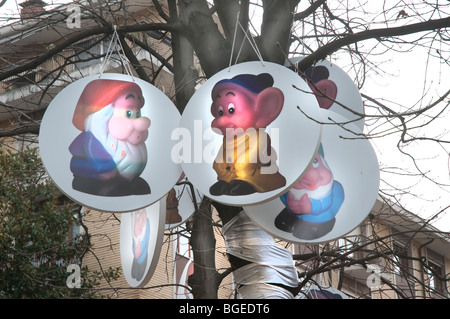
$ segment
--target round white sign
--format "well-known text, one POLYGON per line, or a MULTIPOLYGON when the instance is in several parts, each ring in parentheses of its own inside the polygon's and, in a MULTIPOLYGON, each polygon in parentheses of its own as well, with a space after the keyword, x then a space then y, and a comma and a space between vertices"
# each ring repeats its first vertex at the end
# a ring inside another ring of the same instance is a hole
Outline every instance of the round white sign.
POLYGON ((163 242, 164 232, 165 206, 165 202, 162 198, 161 200, 144 209, 128 213, 124 213, 120 215, 121 220, 120 231, 120 250, 122 270, 129 285, 133 287, 143 287, 149 282, 156 268, 159 258, 163 242))
MULTIPOLYGON (((267 203, 242 207, 251 219, 259 226, 274 236, 291 242, 314 243, 326 242, 344 236, 358 226, 370 212, 377 198, 379 187, 379 167, 377 157, 369 140, 365 139, 360 130, 353 122, 342 127, 329 120, 323 127, 321 144, 314 160, 296 184, 290 189, 279 197, 267 203)), ((336 115, 337 120, 345 120, 342 116, 336 115)))
MULTIPOLYGON (((364 107, 361 95, 358 88, 347 73, 335 64, 326 60, 322 60, 317 62, 306 70, 301 76, 306 81, 318 100, 319 106, 324 110, 331 110, 326 114, 332 117, 335 113, 343 115, 345 117, 343 124, 350 121, 355 122, 360 129, 363 130, 365 121, 363 116, 364 112, 364 107)), ((289 60, 292 62, 286 62, 285 65, 291 68, 291 63, 295 64, 302 60, 302 57, 296 57, 289 60)))
POLYGON ((247 62, 232 66, 216 74, 206 81, 191 98, 182 115, 179 131, 171 137, 179 141, 174 150, 173 157, 178 157, 185 174, 201 193, 218 202, 230 205, 238 206, 263 202, 278 196, 295 183, 305 169, 312 161, 320 142, 321 126, 315 119, 319 119, 320 111, 317 101, 307 85, 298 75, 282 65, 266 62, 247 62))
POLYGON ((174 143, 171 139, 171 134, 178 126, 181 116, 173 103, 158 89, 145 81, 122 74, 104 74, 91 76, 78 80, 64 88, 52 101, 46 111, 42 120, 39 137, 40 152, 46 169, 58 187, 69 197, 85 206, 101 211, 118 212, 132 211, 148 206, 163 197, 175 184, 181 173, 181 166, 172 160, 171 153, 174 143))

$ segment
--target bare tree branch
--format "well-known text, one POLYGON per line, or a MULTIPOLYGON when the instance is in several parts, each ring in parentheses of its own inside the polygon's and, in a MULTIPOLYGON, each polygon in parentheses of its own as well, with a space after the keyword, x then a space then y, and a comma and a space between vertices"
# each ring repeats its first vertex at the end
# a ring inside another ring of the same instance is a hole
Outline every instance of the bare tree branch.
POLYGON ((322 46, 307 56, 298 63, 298 68, 303 71, 317 61, 324 59, 329 55, 348 45, 371 39, 377 39, 381 40, 381 38, 392 37, 421 32, 446 28, 450 27, 450 18, 441 18, 443 19, 432 20, 404 26, 363 31, 362 32, 345 35, 341 38, 332 41, 322 46))
MULTIPOLYGON (((52 48, 29 62, 1 73, 0 74, 0 81, 14 75, 37 67, 46 61, 71 45, 83 39, 100 34, 112 34, 113 30, 112 26, 110 27, 101 27, 77 33, 61 43, 56 45, 52 48)), ((147 24, 139 24, 117 27, 117 32, 120 33, 136 32, 154 30, 163 30, 175 32, 176 31, 180 32, 177 25, 162 23, 149 23, 147 24)))

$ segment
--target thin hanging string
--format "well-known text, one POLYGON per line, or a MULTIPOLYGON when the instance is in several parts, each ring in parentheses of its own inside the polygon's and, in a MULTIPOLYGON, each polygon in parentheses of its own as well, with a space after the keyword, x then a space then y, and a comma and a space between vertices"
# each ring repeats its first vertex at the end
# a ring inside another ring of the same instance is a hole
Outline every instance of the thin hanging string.
MULTIPOLYGON (((254 49, 262 64, 264 65, 264 63, 262 55, 256 43, 256 42, 252 36, 251 39, 254 44, 254 49)), ((250 19, 249 21, 249 24, 253 29, 256 33, 258 33, 256 29, 252 23, 250 19)), ((242 29, 242 26, 241 27, 242 29)))
MULTIPOLYGON (((230 70, 232 63, 232 59, 235 47, 238 27, 238 25, 243 32, 245 36, 245 37, 242 42, 239 50, 236 57, 234 65, 235 64, 236 64, 239 58, 245 39, 246 38, 254 51, 261 62, 263 66, 265 66, 264 61, 257 45, 255 41, 252 37, 249 36, 249 29, 245 30, 244 28, 239 21, 239 16, 240 12, 238 12, 237 15, 236 19, 235 30, 232 44, 232 48, 230 56, 229 65, 229 70, 230 70)), ((250 20, 249 23, 251 24, 250 20)))
POLYGON ((117 27, 115 24, 113 34, 106 53, 105 60, 104 60, 101 68, 99 78, 103 74, 105 67, 107 63, 110 59, 112 55, 113 52, 116 51, 118 56, 122 63, 126 72, 133 80, 134 82, 134 79, 130 65, 124 53, 125 52, 124 50, 117 31, 117 27))
POLYGON ((229 65, 229 70, 230 70, 232 62, 232 59, 234 51, 235 41, 236 43, 237 28, 239 21, 239 16, 240 12, 238 10, 236 21, 234 34, 233 39, 231 52, 230 56, 229 65))
POLYGON ((111 54, 112 51, 111 48, 115 35, 115 33, 113 33, 113 37, 112 37, 107 50, 104 61, 103 62, 100 70, 100 74, 99 78, 102 75, 106 64, 109 61, 111 54))
MULTIPOLYGON (((252 37, 249 37, 248 32, 244 30, 243 26, 239 23, 239 25, 244 33, 250 44, 253 49, 260 60, 263 66, 265 66, 264 63, 264 61, 257 45, 255 41, 252 37)), ((237 62, 237 59, 236 60, 237 62)))

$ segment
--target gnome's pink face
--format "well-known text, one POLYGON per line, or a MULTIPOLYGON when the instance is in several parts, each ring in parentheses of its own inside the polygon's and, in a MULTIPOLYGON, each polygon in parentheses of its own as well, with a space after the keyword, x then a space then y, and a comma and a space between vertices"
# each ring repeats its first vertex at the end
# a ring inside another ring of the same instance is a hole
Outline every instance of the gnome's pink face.
POLYGON ((294 185, 293 189, 301 189, 306 190, 313 191, 317 189, 322 186, 328 186, 333 179, 333 175, 331 171, 324 162, 321 156, 317 154, 311 166, 297 184, 294 185))
POLYGON ((127 93, 118 97, 113 103, 114 113, 108 124, 108 128, 110 135, 120 140, 125 140, 134 145, 142 143, 148 138, 148 129, 150 126, 150 119, 141 116, 140 108, 142 104, 142 97, 134 93, 127 93))
POLYGON ((283 107, 284 97, 282 91, 274 87, 268 87, 257 94, 237 84, 231 83, 226 83, 214 88, 212 94, 213 102, 211 108, 211 112, 215 119, 211 122, 211 127, 219 130, 223 135, 227 135, 227 129, 231 129, 228 134, 235 134, 233 130, 238 129, 246 130, 250 128, 256 128, 254 129, 264 128, 277 118, 283 107))
POLYGON ((242 88, 239 88, 236 84, 236 88, 231 84, 229 88, 219 91, 215 97, 210 110, 215 118, 212 122, 211 126, 221 131, 222 135, 226 135, 226 129, 236 129, 240 128, 246 130, 251 127, 256 127, 256 118, 255 111, 253 107, 256 98, 256 94, 242 88))

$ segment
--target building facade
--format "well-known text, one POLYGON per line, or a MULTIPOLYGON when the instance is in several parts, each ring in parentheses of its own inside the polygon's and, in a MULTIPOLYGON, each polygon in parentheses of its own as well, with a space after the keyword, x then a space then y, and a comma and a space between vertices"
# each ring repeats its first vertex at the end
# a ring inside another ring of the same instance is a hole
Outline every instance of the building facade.
MULTIPOLYGON (((308 245, 278 241, 279 246, 288 248, 292 253, 302 287, 296 298, 316 298, 310 292, 318 289, 343 293, 347 299, 449 299, 450 243, 448 236, 429 225, 423 220, 411 213, 403 211, 379 198, 370 214, 362 224, 346 236, 335 241, 319 245, 308 245), (324 270, 316 271, 325 265, 324 270)), ((189 233, 183 225, 165 233, 164 240, 157 268, 146 287, 141 289, 129 289, 124 278, 112 285, 117 288, 116 298, 192 298, 188 287, 186 275, 192 272, 193 259, 189 241, 189 233)), ((85 259, 91 269, 103 265, 120 266, 119 238, 120 216, 113 216, 108 213, 92 212, 87 215, 86 225, 89 225, 89 231, 95 238, 93 252, 97 257, 85 259)), ((216 226, 216 269, 226 270, 230 265, 226 257, 226 249, 220 226, 216 226)), ((230 273, 219 287, 219 298, 231 299, 239 298, 230 273)), ((215 224, 220 225, 220 219, 215 215, 215 224)))

